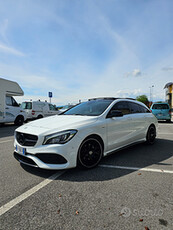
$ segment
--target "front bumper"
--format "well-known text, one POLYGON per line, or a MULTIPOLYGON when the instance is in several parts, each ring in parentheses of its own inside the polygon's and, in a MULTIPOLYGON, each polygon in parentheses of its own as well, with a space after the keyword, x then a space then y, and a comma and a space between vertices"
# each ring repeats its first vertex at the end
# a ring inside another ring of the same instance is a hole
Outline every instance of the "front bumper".
POLYGON ((63 145, 57 145, 59 144, 51 145, 44 145, 33 147, 29 147, 21 146, 15 139, 14 146, 15 146, 14 156, 19 162, 30 166, 37 167, 45 169, 51 169, 55 170, 71 168, 76 167, 77 163, 77 155, 79 144, 75 142, 71 141, 63 145), (18 151, 18 149, 22 149, 22 151, 18 151), (18 148, 16 148, 17 145, 18 148))

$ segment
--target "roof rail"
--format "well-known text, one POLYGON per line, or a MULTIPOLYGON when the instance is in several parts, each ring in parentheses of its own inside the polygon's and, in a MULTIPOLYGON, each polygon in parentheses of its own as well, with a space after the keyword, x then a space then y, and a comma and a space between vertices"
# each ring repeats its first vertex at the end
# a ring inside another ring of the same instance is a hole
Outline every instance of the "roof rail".
POLYGON ((124 99, 135 100, 137 99, 131 98, 122 98, 108 97, 97 97, 99 98, 94 98, 88 99, 88 101, 95 100, 100 100, 98 99, 107 100, 113 100, 124 99))
POLYGON ((125 98, 123 99, 135 100, 137 99, 131 98, 125 98))
POLYGON ((97 97, 99 98, 94 98, 88 99, 88 101, 95 100, 100 100, 98 99, 105 100, 115 100, 120 98, 108 97, 97 97))

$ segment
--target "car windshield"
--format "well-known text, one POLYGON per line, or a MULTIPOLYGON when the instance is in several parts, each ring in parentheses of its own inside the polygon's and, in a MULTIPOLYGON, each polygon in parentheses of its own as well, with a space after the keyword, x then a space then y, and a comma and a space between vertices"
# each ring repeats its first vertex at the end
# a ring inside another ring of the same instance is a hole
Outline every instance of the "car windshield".
POLYGON ((32 109, 32 103, 30 102, 24 102, 21 104, 21 108, 24 109, 32 109))
POLYGON ((114 100, 108 99, 98 99, 96 100, 90 100, 86 102, 84 102, 74 107, 67 111, 68 112, 63 113, 63 115, 74 115, 91 116, 98 116, 102 114, 106 109, 113 101, 114 100))
POLYGON ((162 109, 169 109, 169 106, 166 104, 154 104, 152 108, 153 109, 159 109, 157 110, 162 109))

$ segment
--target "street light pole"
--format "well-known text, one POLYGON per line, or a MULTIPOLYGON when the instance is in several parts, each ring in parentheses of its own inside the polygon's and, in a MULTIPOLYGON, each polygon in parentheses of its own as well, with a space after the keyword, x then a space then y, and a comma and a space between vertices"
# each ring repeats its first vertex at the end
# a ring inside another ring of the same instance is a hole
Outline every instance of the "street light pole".
POLYGON ((150 89, 150 102, 154 101, 153 100, 152 88, 154 88, 154 85, 153 85, 149 87, 150 89))

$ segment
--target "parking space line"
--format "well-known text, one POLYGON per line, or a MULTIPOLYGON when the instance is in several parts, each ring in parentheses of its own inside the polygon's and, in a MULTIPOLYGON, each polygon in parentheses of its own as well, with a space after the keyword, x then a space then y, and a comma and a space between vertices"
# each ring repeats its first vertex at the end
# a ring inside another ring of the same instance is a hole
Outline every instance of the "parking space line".
POLYGON ((13 139, 9 140, 0 141, 0 145, 1 143, 5 143, 10 142, 15 140, 13 139))
POLYGON ((158 133, 158 135, 173 135, 173 133, 158 133))
POLYGON ((38 191, 42 188, 49 184, 51 182, 59 177, 64 173, 65 173, 65 171, 61 171, 59 172, 58 172, 54 174, 37 185, 25 192, 19 196, 15 198, 6 204, 0 207, 0 216, 7 212, 8 211, 16 205, 23 201, 24 200, 38 191))
POLYGON ((98 166, 100 167, 109 168, 122 169, 136 171, 144 171, 153 172, 164 173, 168 173, 173 174, 173 171, 169 170, 155 169, 149 168, 145 168, 131 167, 123 166, 109 165, 105 165, 102 164, 98 166))

